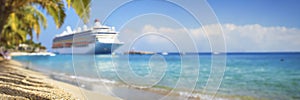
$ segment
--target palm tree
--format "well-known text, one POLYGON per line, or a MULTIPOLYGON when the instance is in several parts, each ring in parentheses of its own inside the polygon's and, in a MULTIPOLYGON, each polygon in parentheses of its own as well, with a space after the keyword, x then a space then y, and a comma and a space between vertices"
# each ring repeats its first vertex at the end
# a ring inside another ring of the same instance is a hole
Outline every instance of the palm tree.
POLYGON ((40 6, 41 10, 45 10, 50 16, 52 16, 58 28, 62 25, 65 18, 64 5, 62 1, 63 0, 1 0, 2 7, 0 7, 1 14, 0 17, 0 40, 2 45, 6 45, 17 44, 25 40, 27 35, 28 34, 32 39, 33 30, 36 32, 37 36, 40 34, 40 22, 46 29, 47 21, 46 23, 46 19, 44 16, 40 11, 35 8, 40 6))
POLYGON ((14 43, 12 44, 17 44, 21 42, 26 40, 26 36, 29 35, 32 40, 33 36, 33 32, 34 30, 38 37, 40 33, 40 26, 43 26, 45 29, 47 26, 47 21, 45 16, 38 10, 35 7, 31 6, 27 6, 25 7, 19 8, 19 10, 11 14, 10 15, 7 23, 4 27, 4 29, 2 32, 1 37, 2 43, 6 44, 4 45, 10 45, 12 41, 14 43))
POLYGON ((1 35, 3 30, 3 29, 9 19, 9 18, 11 15, 12 14, 21 11, 19 10, 24 8, 22 7, 31 6, 39 6, 44 10, 46 10, 49 15, 53 17, 54 21, 56 24, 58 28, 62 25, 65 17, 64 9, 64 5, 62 0, 1 0, 0 3, 1 3, 3 7, 0 7, 0 14, 1 12, 0 19, 0 27, 1 35))
POLYGON ((69 8, 70 8, 70 6, 74 9, 76 13, 84 22, 85 23, 87 23, 89 20, 90 14, 89 16, 90 12, 90 4, 91 0, 66 0, 69 8))
MULTIPOLYGON (((5 43, 6 45, 17 44, 21 42, 26 40, 26 36, 28 35, 32 38, 33 34, 33 30, 39 37, 40 31, 40 26, 47 27, 47 20, 43 14, 38 9, 37 11, 37 7, 41 7, 41 10, 46 11, 48 15, 52 16, 53 19, 56 24, 57 28, 60 28, 61 26, 64 22, 65 16, 64 8, 63 0, 0 0, 0 4, 2 4, 2 7, 0 7, 0 41, 1 43, 5 43)), ((80 18, 86 23, 88 22, 90 9, 90 0, 66 0, 68 5, 68 7, 72 7, 80 18)))
MULTIPOLYGON (((1 32, 7 22, 7 18, 8 19, 10 14, 15 12, 18 11, 19 8, 26 6, 32 6, 34 5, 39 6, 44 10, 46 10, 48 14, 52 16, 58 28, 63 24, 65 16, 63 0, 0 0, 0 3, 2 7, 0 7, 0 32, 1 32)), ((79 17, 83 19, 85 23, 87 23, 89 16, 90 8, 90 4, 91 0, 66 0, 69 8, 70 6, 73 8, 79 17)))

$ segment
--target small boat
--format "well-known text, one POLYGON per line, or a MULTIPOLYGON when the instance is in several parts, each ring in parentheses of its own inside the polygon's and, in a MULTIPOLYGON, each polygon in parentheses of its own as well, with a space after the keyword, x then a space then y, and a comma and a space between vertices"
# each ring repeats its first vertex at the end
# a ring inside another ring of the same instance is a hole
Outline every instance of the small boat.
POLYGON ((162 55, 168 55, 168 52, 162 52, 162 55))

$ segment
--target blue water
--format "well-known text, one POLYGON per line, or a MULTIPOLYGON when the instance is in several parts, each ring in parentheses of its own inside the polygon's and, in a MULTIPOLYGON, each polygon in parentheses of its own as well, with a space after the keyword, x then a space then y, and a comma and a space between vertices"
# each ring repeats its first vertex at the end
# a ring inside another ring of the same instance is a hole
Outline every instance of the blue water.
MULTIPOLYGON (((120 82, 124 84, 144 86, 152 86, 167 89, 171 89, 177 86, 178 91, 183 91, 188 90, 195 85, 195 91, 201 93, 207 84, 207 80, 211 71, 211 54, 208 53, 204 54, 184 55, 184 58, 178 54, 164 55, 130 55, 126 60, 127 55, 117 55, 113 56, 109 55, 74 55, 38 56, 23 56, 13 57, 13 59, 30 65, 32 67, 39 69, 46 70, 49 72, 62 73, 79 76, 100 79, 98 78, 105 79, 112 81, 120 82), (182 80, 187 81, 183 84, 178 84, 182 80), (141 80, 137 79, 137 76, 141 78, 141 80), (146 77, 150 77, 150 79, 144 78, 146 77), (200 59, 194 59, 198 57, 200 59), (183 59, 186 62, 182 62, 183 59)), ((231 53, 226 55, 227 57, 226 64, 227 64, 222 83, 217 94, 229 96, 246 96, 258 98, 273 99, 300 99, 300 53, 231 53)))

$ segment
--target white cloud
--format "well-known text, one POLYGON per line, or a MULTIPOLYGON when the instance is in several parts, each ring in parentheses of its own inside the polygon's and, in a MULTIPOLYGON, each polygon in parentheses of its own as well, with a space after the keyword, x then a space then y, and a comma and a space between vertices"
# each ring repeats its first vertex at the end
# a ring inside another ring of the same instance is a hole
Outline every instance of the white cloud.
POLYGON ((149 25, 145 25, 143 28, 143 33, 152 32, 158 32, 157 29, 158 28, 153 27, 155 26, 149 25))
MULTIPOLYGON (((273 26, 268 27, 259 25, 260 24, 243 25, 227 24, 223 24, 222 27, 224 33, 225 40, 227 47, 227 51, 231 52, 258 51, 300 51, 300 30, 296 28, 289 28, 285 27, 273 26)), ((135 29, 136 33, 144 33, 151 32, 158 33, 164 35, 168 37, 173 41, 181 48, 185 51, 194 51, 193 39, 196 43, 196 48, 201 52, 210 52, 210 46, 207 35, 211 38, 216 37, 220 37, 219 33, 223 31, 219 30, 220 24, 214 24, 212 25, 208 25, 201 27, 193 29, 188 29, 188 30, 180 28, 160 27, 158 28, 151 25, 145 25, 141 30, 135 29)), ((146 44, 149 43, 157 43, 157 48, 162 48, 167 46, 165 45, 171 45, 168 43, 162 43, 161 38, 153 37, 148 39, 146 44)), ((162 40, 165 42, 167 40, 162 40)))
POLYGON ((225 24, 224 23, 223 28, 225 34, 227 45, 229 51, 300 51, 300 43, 298 39, 300 38, 300 30, 295 28, 289 28, 276 26, 274 27, 265 27, 257 24, 251 25, 246 25, 240 26, 232 24, 225 24))

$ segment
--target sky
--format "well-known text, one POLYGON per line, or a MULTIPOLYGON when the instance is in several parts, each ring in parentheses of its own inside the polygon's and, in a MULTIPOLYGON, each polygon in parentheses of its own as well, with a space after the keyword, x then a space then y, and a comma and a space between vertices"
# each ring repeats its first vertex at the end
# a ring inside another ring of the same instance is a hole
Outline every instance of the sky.
MULTIPOLYGON (((160 0, 138 0, 134 1, 118 0, 111 1, 109 0, 93 0, 91 6, 91 16, 89 26, 91 26, 94 19, 100 19, 103 25, 115 26, 119 32, 119 39, 126 44, 117 50, 117 52, 127 51, 132 49, 137 50, 161 52, 168 51, 176 52, 180 51, 189 52, 209 52, 217 48, 217 50, 223 48, 218 48, 225 46, 226 51, 231 52, 275 52, 300 51, 300 43, 298 39, 300 38, 300 9, 300 0, 197 0, 187 2, 180 0, 172 0, 168 1, 160 0)), ((82 27, 83 24, 75 13, 73 9, 66 8, 67 16, 65 22, 61 28, 57 29, 52 19, 48 15, 48 28, 43 30, 39 40, 39 41, 51 51, 52 40, 56 35, 65 31, 67 26, 71 26, 74 30, 78 27, 82 27)))

